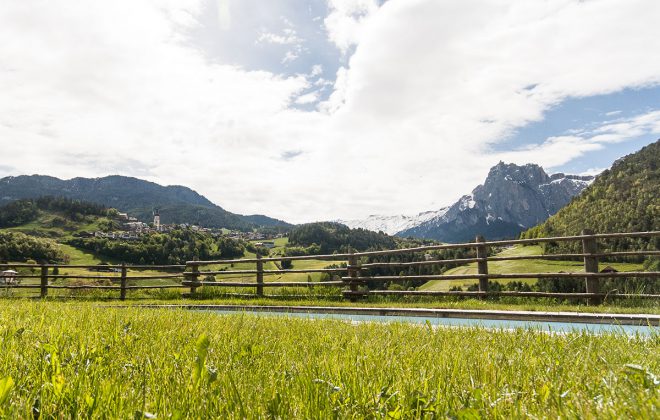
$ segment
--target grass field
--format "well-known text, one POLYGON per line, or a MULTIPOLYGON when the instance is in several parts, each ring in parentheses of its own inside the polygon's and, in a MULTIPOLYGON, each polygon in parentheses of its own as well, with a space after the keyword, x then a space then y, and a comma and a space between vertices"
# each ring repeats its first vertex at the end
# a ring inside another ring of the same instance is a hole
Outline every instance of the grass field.
POLYGON ((93 232, 99 230, 99 222, 107 219, 102 217, 90 216, 85 217, 82 221, 74 222, 69 219, 65 216, 56 212, 50 212, 41 211, 39 216, 35 220, 16 227, 5 228, 5 230, 25 233, 25 234, 62 240, 72 238, 74 233, 81 232, 93 232))
MULTIPOLYGON (((533 259, 531 260, 491 261, 488 262, 488 272, 493 274, 510 273, 527 273, 536 272, 540 273, 549 272, 584 272, 584 263, 580 261, 550 260, 533 259)), ((421 290, 427 290, 448 291, 452 287, 459 286, 465 289, 469 286, 479 282, 474 280, 459 280, 441 281, 429 281, 418 289, 421 290)), ((542 246, 524 246, 516 245, 516 246, 508 248, 497 254, 497 256, 521 256, 538 255, 543 254, 542 246)), ((600 262, 600 267, 611 266, 619 271, 632 271, 641 270, 643 264, 625 263, 604 263, 600 262)), ((477 274, 477 263, 471 263, 466 265, 448 270, 445 274, 477 274)), ((536 278, 518 279, 514 281, 521 281, 529 283, 536 283, 536 278)), ((505 284, 508 280, 497 280, 497 281, 505 284)))
POLYGON ((340 321, 269 318, 240 314, 225 316, 190 311, 101 308, 94 304, 18 302, 0 305, 0 415, 5 418, 405 418, 435 417, 463 419, 524 417, 539 418, 656 418, 659 410, 660 335, 627 337, 621 334, 591 335, 586 333, 550 334, 530 330, 492 331, 479 328, 444 328, 399 324, 352 324, 340 321))

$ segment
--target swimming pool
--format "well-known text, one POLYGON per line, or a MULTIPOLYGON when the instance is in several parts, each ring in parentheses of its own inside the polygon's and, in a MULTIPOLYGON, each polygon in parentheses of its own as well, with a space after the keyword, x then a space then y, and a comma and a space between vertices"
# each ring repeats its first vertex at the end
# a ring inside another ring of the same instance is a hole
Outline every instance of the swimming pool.
MULTIPOLYGON (((493 319, 483 318, 462 318, 448 315, 441 311, 435 317, 431 314, 414 316, 401 314, 393 315, 366 314, 341 312, 334 307, 334 312, 328 312, 314 311, 312 307, 307 310, 296 309, 257 307, 244 307, 226 308, 196 308, 200 310, 211 311, 220 315, 225 315, 241 313, 270 317, 281 317, 311 319, 335 319, 355 323, 366 322, 389 323, 395 322, 431 325, 435 327, 479 327, 495 329, 533 329, 548 332, 586 332, 598 334, 612 332, 624 333, 630 335, 651 335, 658 334, 659 328, 651 325, 628 325, 614 321, 610 323, 546 321, 538 320, 493 319)), ((470 312, 469 316, 474 316, 474 312, 470 312)))

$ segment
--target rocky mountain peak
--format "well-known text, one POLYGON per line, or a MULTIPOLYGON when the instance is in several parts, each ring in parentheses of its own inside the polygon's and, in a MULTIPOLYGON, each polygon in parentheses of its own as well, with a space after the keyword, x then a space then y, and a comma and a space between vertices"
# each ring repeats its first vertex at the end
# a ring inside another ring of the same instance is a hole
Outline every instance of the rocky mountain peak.
POLYGON ((475 234, 481 234, 490 239, 495 239, 515 236, 521 231, 542 222, 556 212, 589 185, 593 177, 566 175, 562 173, 552 175, 548 175, 543 168, 535 164, 517 165, 500 162, 491 168, 485 181, 474 189, 471 195, 463 196, 440 217, 421 224, 415 227, 398 233, 400 235, 443 240, 448 242, 473 241, 475 234))
POLYGON ((500 161, 497 165, 491 168, 484 184, 485 185, 501 182, 513 182, 521 184, 539 185, 545 183, 550 182, 550 178, 540 165, 532 164, 528 164, 521 166, 511 163, 510 165, 500 161))

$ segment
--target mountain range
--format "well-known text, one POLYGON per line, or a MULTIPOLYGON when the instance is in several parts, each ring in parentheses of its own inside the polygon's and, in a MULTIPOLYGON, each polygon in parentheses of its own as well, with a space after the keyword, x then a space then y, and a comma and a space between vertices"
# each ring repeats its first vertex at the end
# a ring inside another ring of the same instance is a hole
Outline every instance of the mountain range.
MULTIPOLYGON (((409 216, 381 216, 375 215, 359 220, 337 220, 341 223, 353 228, 359 227, 398 236, 440 240, 446 242, 458 242, 471 241, 478 233, 491 240, 516 236, 521 232, 544 221, 564 206, 592 182, 593 177, 558 174, 548 175, 539 165, 531 164, 521 166, 500 162, 490 170, 485 182, 450 206, 409 216)), ((291 228, 291 224, 263 215, 239 215, 227 211, 191 189, 181 186, 165 186, 135 178, 115 175, 99 178, 75 178, 68 180, 39 175, 0 178, 0 205, 19 199, 46 196, 59 196, 97 203, 126 212, 142 221, 151 221, 154 208, 158 208, 163 223, 190 223, 208 227, 248 230, 261 227, 291 228)))
POLYGON ((151 182, 135 178, 117 175, 98 178, 75 178, 68 180, 39 175, 22 176, 0 178, 0 205, 19 199, 47 196, 59 196, 96 203, 126 212, 142 221, 152 221, 153 209, 158 209, 163 223, 190 223, 208 227, 248 230, 258 227, 288 227, 292 225, 280 220, 261 215, 244 216, 227 211, 191 189, 183 186, 164 186, 151 182))
POLYGON ((345 220, 341 219, 335 221, 351 228, 361 228, 377 232, 382 232, 391 235, 395 235, 400 232, 413 228, 442 215, 448 210, 448 206, 438 210, 422 212, 415 215, 370 215, 366 218, 360 219, 345 220))
POLYGON ((371 216, 361 220, 339 221, 351 227, 362 227, 368 229, 377 230, 403 237, 412 237, 439 240, 445 242, 461 242, 474 240, 476 235, 482 235, 489 239, 497 239, 515 237, 521 232, 544 221, 568 203, 593 181, 594 177, 571 175, 560 173, 549 175, 537 164, 529 164, 522 166, 500 162, 490 170, 484 184, 477 186, 470 195, 465 195, 452 205, 435 211, 424 212, 414 216, 371 216))

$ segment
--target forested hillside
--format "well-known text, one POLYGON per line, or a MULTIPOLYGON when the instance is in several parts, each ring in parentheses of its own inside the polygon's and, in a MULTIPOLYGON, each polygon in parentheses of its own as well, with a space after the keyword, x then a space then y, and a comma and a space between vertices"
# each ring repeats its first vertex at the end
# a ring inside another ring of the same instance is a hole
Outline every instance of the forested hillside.
POLYGON ((396 247, 396 243, 394 238, 386 234, 374 232, 359 228, 357 229, 351 229, 342 224, 333 222, 321 222, 300 225, 296 226, 289 234, 289 244, 293 246, 304 247, 310 247, 316 245, 312 253, 319 253, 326 254, 336 252, 345 252, 350 248, 357 251, 364 251, 368 249, 384 249, 396 247))
POLYGON ((8 177, 0 179, 0 205, 21 199, 49 196, 60 196, 99 204, 126 212, 145 222, 150 222, 154 208, 159 208, 162 223, 169 224, 188 223, 208 227, 248 230, 261 226, 291 226, 285 222, 265 216, 245 216, 229 212, 196 192, 184 186, 164 186, 136 178, 121 176, 110 176, 99 178, 75 178, 68 180, 63 180, 53 177, 37 175, 8 177))
POLYGON ((0 207, 0 228, 20 226, 33 221, 37 219, 42 212, 51 212, 56 213, 73 221, 81 221, 87 216, 97 216, 101 217, 116 216, 118 211, 108 208, 101 205, 62 197, 41 197, 36 199, 26 199, 14 201, 0 207))
POLYGON ((529 238, 578 234, 584 229, 590 229, 598 233, 660 230, 660 139, 635 153, 624 157, 614 163, 611 169, 604 171, 583 193, 545 222, 524 232, 520 237, 529 238))

